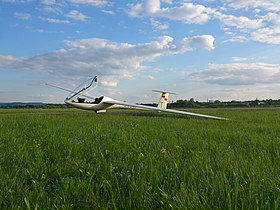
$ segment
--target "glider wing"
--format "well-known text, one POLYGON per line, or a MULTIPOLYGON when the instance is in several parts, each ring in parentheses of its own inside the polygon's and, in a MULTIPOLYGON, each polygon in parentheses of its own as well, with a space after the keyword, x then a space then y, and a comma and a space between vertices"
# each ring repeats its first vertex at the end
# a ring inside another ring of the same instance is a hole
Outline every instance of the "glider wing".
POLYGON ((166 112, 180 114, 195 116, 207 118, 221 120, 228 120, 227 118, 223 118, 214 116, 201 114, 189 112, 182 111, 169 109, 166 109, 155 107, 145 105, 133 104, 128 103, 124 102, 117 101, 113 100, 115 101, 105 101, 102 103, 113 104, 121 105, 128 108, 134 108, 139 109, 152 110, 160 112, 166 112))

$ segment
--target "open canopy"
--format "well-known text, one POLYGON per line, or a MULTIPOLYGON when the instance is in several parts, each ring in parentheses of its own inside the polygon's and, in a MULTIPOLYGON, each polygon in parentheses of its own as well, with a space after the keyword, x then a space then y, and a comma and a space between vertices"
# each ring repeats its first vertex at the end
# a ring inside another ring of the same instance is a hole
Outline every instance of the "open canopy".
POLYGON ((98 84, 98 77, 96 76, 94 77, 89 79, 84 82, 74 89, 67 98, 67 100, 72 99, 74 100, 86 94, 90 91, 96 88, 98 84))

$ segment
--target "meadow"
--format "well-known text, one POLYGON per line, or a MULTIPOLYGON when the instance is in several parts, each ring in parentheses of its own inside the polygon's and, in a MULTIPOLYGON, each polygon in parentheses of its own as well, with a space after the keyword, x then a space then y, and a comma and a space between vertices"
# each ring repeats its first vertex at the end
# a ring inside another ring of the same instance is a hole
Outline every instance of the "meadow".
POLYGON ((276 209, 280 209, 280 108, 224 109, 212 109, 190 110, 232 119, 228 121, 222 121, 169 114, 147 112, 116 110, 100 115, 87 111, 67 108, 61 109, 0 109, 0 209, 276 209))

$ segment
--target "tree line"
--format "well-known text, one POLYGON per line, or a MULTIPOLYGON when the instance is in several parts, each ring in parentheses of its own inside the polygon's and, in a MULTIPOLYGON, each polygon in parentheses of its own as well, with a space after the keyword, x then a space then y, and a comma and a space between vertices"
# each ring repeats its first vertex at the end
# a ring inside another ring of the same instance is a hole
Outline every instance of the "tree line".
POLYGON ((259 99, 244 101, 234 101, 236 100, 223 102, 218 100, 213 101, 203 102, 195 101, 193 97, 189 100, 177 100, 176 102, 172 102, 168 104, 169 109, 170 108, 201 108, 199 107, 205 108, 209 107, 210 108, 229 107, 259 107, 276 106, 280 106, 280 99, 276 100, 271 99, 259 100, 259 99))

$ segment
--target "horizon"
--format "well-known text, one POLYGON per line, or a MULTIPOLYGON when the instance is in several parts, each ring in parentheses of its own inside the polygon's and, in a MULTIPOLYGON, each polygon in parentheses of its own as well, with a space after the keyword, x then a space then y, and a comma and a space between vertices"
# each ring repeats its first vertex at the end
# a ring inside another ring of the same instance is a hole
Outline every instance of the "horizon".
MULTIPOLYGON (((64 102, 49 102, 31 101, 19 101, 5 102, 1 102, 0 100, 0 104, 18 104, 16 103, 25 104, 49 104, 62 105, 66 105, 66 103, 64 102)), ((249 100, 238 100, 240 101, 234 100, 228 101, 224 101, 217 100, 218 101, 219 101, 222 103, 242 102, 251 102, 256 101, 256 100, 261 102, 264 101, 268 101, 270 100, 275 101, 279 101, 280 99, 261 99, 255 98, 257 99, 249 100)), ((168 104, 171 104, 176 103, 181 100, 185 101, 189 101, 193 98, 187 99, 185 99, 181 98, 183 99, 172 100, 168 100, 168 104)), ((205 103, 214 104, 216 100, 200 101, 195 99, 194 98, 194 102, 205 103)), ((158 103, 156 100, 155 102, 145 103, 140 102, 136 102, 136 104, 156 104, 158 103)))
POLYGON ((157 94, 151 92, 152 89, 162 89, 178 93, 171 97, 173 101, 193 98, 198 101, 212 100, 227 101, 241 101, 262 98, 276 100, 280 98, 280 63, 279 59, 280 45, 280 2, 276 0, 221 0, 217 1, 209 0, 204 1, 184 0, 146 0, 114 2, 110 0, 45 0, 41 1, 29 0, 1 0, 0 11, 1 23, 0 46, 0 96, 4 103, 18 101, 36 101, 46 103, 63 103, 67 93, 44 85, 47 81, 73 89, 82 82, 95 75, 100 76, 100 87, 96 90, 96 95, 105 95, 123 101, 147 103, 157 102, 157 94))

